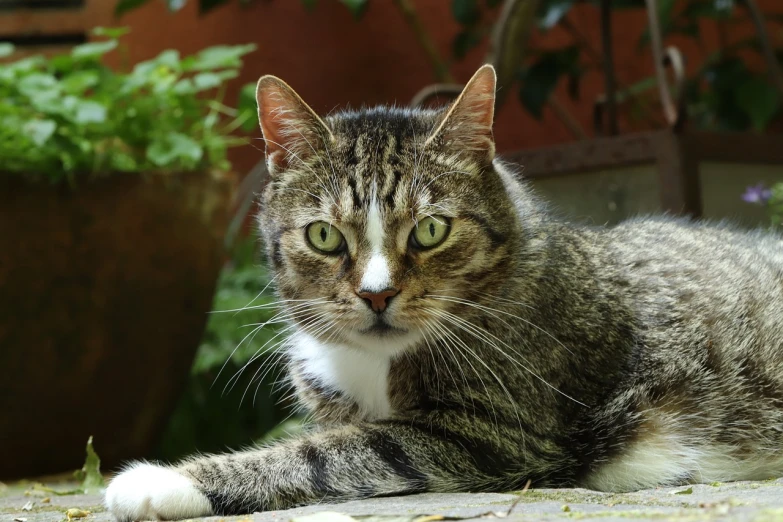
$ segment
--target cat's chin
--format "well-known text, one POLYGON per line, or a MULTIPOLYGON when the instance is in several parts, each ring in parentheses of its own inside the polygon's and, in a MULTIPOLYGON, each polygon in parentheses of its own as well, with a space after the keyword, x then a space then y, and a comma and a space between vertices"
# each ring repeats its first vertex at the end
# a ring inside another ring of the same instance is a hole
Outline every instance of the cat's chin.
POLYGON ((380 338, 390 338, 407 335, 408 331, 388 324, 384 322, 378 322, 365 329, 360 330, 360 334, 368 336, 374 336, 380 338))
POLYGON ((394 356, 413 348, 421 339, 421 333, 416 330, 408 330, 384 324, 385 325, 373 325, 367 328, 357 330, 347 333, 346 337, 349 344, 364 351, 394 356))

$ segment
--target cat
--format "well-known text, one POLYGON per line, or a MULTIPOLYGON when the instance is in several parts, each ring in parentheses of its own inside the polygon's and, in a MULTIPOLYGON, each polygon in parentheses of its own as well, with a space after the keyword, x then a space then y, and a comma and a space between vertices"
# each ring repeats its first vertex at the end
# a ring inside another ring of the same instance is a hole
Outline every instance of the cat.
POLYGON ((496 77, 491 65, 479 68, 455 102, 443 110, 379 107, 318 117, 286 83, 270 75, 259 79, 257 95, 270 181, 263 191, 258 221, 284 315, 294 331, 286 342, 287 367, 300 400, 319 422, 313 432, 269 446, 223 455, 194 457, 174 466, 135 462, 110 481, 105 503, 118 520, 177 519, 208 515, 241 514, 307 504, 422 492, 511 491, 531 480, 534 486, 579 486, 607 491, 625 491, 662 485, 769 478, 783 474, 783 241, 779 235, 666 217, 636 218, 608 229, 569 224, 553 217, 511 167, 496 159, 492 131, 496 77))

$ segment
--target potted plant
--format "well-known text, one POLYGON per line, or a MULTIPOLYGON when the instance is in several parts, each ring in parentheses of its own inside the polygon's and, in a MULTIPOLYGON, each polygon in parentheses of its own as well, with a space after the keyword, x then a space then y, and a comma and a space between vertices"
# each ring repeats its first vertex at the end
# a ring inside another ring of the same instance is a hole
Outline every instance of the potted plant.
POLYGON ((51 57, 33 56, 13 62, 13 46, 0 43, 0 203, 0 366, 5 372, 0 384, 3 457, 0 461, 0 479, 76 468, 82 457, 83 440, 93 434, 104 462, 110 466, 120 460, 149 454, 181 393, 203 332, 223 258, 223 237, 235 187, 226 153, 228 146, 246 142, 231 133, 253 114, 236 112, 221 103, 222 85, 236 75, 252 45, 211 47, 186 58, 171 49, 122 73, 101 65, 101 56, 118 48, 123 29, 98 29, 95 33, 105 39, 74 47, 70 53, 51 57))

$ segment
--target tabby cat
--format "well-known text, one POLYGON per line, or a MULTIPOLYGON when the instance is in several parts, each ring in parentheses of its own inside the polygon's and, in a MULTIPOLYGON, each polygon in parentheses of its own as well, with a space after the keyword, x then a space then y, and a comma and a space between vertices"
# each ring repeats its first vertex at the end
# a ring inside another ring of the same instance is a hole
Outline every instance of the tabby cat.
POLYGON ((311 433, 270 446, 217 456, 198 456, 171 467, 142 462, 130 465, 112 481, 105 495, 108 507, 120 521, 250 513, 312 503, 424 492, 504 491, 522 487, 530 478, 534 486, 575 486, 613 492, 684 483, 768 478, 783 474, 783 240, 777 235, 664 217, 634 219, 611 228, 577 226, 553 218, 511 169, 496 159, 492 135, 495 71, 486 65, 478 70, 455 103, 443 111, 380 107, 318 117, 286 83, 270 75, 259 79, 257 95, 270 180, 263 193, 259 223, 285 319, 292 327, 286 350, 288 371, 300 399, 319 423, 311 433))

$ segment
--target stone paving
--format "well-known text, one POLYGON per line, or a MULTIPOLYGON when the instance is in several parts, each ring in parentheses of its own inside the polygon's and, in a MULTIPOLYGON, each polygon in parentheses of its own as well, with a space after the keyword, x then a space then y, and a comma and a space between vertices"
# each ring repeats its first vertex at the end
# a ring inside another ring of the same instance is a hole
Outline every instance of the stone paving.
MULTIPOLYGON (((574 520, 609 521, 634 520, 677 521, 740 521, 783 522, 783 479, 758 482, 744 482, 655 489, 623 494, 600 493, 581 489, 531 489, 522 493, 494 494, 428 494, 374 499, 329 505, 318 505, 282 511, 259 513, 236 517, 210 517, 197 520, 207 522, 352 522, 348 515, 364 522, 420 522, 430 522, 438 520, 473 520, 503 518, 513 521, 543 520, 547 521, 574 520)), ((108 522, 114 520, 102 507, 100 494, 58 496, 34 489, 32 483, 0 485, 0 522, 61 522, 67 520, 66 510, 74 508, 92 512, 84 518, 73 518, 71 522, 108 522)), ((57 483, 56 488, 66 490, 70 485, 57 483)))

